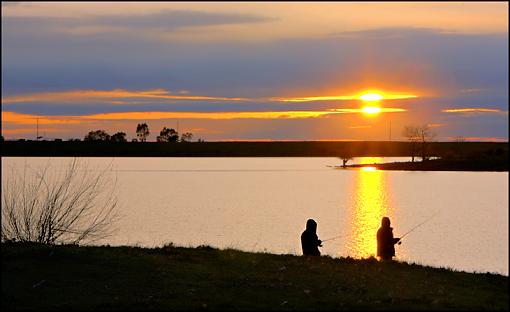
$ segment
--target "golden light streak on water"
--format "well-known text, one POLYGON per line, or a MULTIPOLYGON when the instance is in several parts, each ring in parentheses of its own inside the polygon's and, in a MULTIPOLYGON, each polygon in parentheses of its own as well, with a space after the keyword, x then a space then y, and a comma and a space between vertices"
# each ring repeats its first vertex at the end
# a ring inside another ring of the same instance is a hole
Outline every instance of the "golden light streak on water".
MULTIPOLYGON (((376 237, 376 232, 380 226, 381 218, 386 215, 392 219, 392 212, 390 196, 390 192, 387 181, 387 176, 384 171, 378 171, 375 167, 367 166, 362 168, 358 172, 355 183, 355 188, 351 206, 351 228, 350 237, 346 242, 349 255, 356 258, 367 258, 371 256, 376 256, 376 250, 377 246, 376 237)), ((363 159, 362 163, 371 164, 383 161, 377 157, 363 159)))

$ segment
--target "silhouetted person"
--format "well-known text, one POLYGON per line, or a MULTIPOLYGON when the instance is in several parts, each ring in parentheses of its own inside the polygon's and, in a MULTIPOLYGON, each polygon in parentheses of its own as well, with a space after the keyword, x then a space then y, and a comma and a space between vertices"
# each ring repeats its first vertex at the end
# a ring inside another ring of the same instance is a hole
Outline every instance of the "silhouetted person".
POLYGON ((321 242, 318 238, 316 233, 317 227, 317 223, 312 219, 308 219, 306 224, 306 228, 304 232, 303 232, 301 236, 301 240, 303 255, 321 256, 318 247, 322 247, 321 242))
POLYGON ((377 232, 377 255, 383 260, 391 260, 394 255, 395 257, 395 251, 394 244, 399 242, 400 238, 394 238, 393 236, 392 227, 390 227, 390 219, 387 217, 383 217, 381 222, 381 226, 377 232))

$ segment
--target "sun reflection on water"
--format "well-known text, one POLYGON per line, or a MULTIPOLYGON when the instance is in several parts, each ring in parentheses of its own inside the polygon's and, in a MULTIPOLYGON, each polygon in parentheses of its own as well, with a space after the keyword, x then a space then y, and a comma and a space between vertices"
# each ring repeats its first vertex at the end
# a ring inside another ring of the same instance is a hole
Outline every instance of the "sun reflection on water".
MULTIPOLYGON (((376 233, 380 225, 381 219, 384 215, 392 218, 392 210, 390 206, 389 190, 387 181, 387 177, 383 171, 376 170, 376 168, 367 166, 359 170, 355 183, 355 188, 353 193, 350 216, 351 216, 351 232, 346 247, 350 256, 357 258, 365 258, 376 255, 377 242, 376 241, 376 233)), ((371 164, 381 162, 381 158, 373 157, 365 159, 360 163, 371 164)))

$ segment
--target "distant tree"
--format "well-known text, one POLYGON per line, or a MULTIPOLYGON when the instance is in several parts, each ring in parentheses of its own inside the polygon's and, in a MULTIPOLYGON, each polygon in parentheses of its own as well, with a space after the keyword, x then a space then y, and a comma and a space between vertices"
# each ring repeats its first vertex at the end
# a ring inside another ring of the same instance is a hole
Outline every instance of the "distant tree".
POLYGON ((456 142, 464 142, 466 141, 465 137, 461 136, 456 136, 453 141, 456 142))
POLYGON ((157 138, 157 142, 177 142, 179 138, 178 133, 172 128, 168 128, 164 127, 160 132, 160 134, 157 138))
POLYGON ((192 140, 193 134, 189 132, 187 132, 183 134, 182 133, 180 141, 183 142, 190 142, 192 140))
POLYGON ((55 138, 54 141, 57 142, 62 142, 63 140, 59 138, 55 138))
POLYGON ((428 148, 429 144, 428 143, 432 142, 436 138, 437 134, 429 125, 424 125, 419 128, 420 132, 421 150, 421 157, 422 161, 428 160, 430 156, 426 154, 428 154, 428 148))
POLYGON ((197 142, 202 143, 200 142, 205 142, 205 140, 201 138, 198 138, 197 142))
POLYGON ((126 133, 122 132, 118 132, 111 136, 110 141, 113 142, 127 142, 126 135, 126 133))
POLYGON ((419 134, 418 127, 414 126, 406 126, 403 131, 403 136, 407 138, 407 139, 410 143, 410 149, 412 160, 412 162, 414 162, 415 154, 416 154, 417 144, 419 140, 419 134))
POLYGON ((150 134, 148 125, 145 123, 141 124, 138 124, 136 129, 137 137, 138 137, 140 142, 145 142, 148 135, 150 134))
POLYGON ((110 135, 103 130, 98 130, 94 131, 91 131, 85 136, 84 141, 109 141, 110 139, 110 135))
POLYGON ((420 126, 406 126, 404 129, 403 134, 411 143, 411 151, 412 161, 413 163, 415 158, 418 147, 418 143, 422 144, 421 145, 421 155, 422 161, 426 161, 429 156, 427 155, 428 143, 432 141, 435 138, 436 134, 429 125, 425 124, 420 126))
POLYGON ((344 167, 345 168, 348 161, 353 159, 353 158, 350 153, 346 152, 344 152, 339 158, 341 159, 343 164, 342 163, 342 167, 344 167))

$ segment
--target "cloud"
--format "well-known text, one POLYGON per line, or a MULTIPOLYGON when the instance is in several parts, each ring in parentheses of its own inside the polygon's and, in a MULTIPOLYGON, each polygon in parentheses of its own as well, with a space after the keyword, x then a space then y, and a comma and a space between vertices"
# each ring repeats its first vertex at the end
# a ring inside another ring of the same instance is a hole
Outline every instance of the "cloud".
POLYGON ((28 2, 16 1, 1 1, 1 6, 4 7, 18 6, 24 4, 28 4, 28 2))
POLYGON ((457 108, 453 109, 444 109, 440 112, 449 113, 461 113, 465 114, 490 113, 505 113, 500 110, 501 109, 480 108, 457 108))
POLYGON ((182 28, 241 24, 258 23, 276 20, 273 18, 251 14, 216 13, 186 10, 165 10, 155 13, 132 15, 108 15, 77 17, 16 16, 2 16, 2 27, 9 31, 42 33, 47 32, 72 32, 76 33, 76 29, 81 29, 85 30, 80 34, 95 34, 101 32, 120 31, 118 30, 130 31, 132 36, 133 31, 174 31, 182 28))
MULTIPOLYGON (((19 94, 3 97, 1 103, 19 112, 21 108, 25 111, 32 110, 36 107, 56 108, 61 111, 79 105, 81 109, 94 110, 99 113, 100 111, 108 113, 118 112, 124 109, 132 110, 141 109, 145 111, 154 111, 162 108, 166 111, 169 107, 168 104, 172 104, 172 109, 185 113, 190 114, 189 110, 193 107, 192 112, 201 113, 214 111, 220 113, 225 113, 226 106, 219 103, 243 103, 243 105, 229 105, 235 111, 242 110, 249 114, 251 109, 257 112, 251 112, 258 115, 260 110, 269 109, 275 113, 282 110, 288 110, 288 102, 292 102, 293 111, 311 111, 307 104, 302 102, 312 102, 336 100, 351 101, 359 96, 322 96, 302 98, 257 98, 225 97, 183 94, 181 91, 175 94, 165 89, 137 90, 115 89, 113 90, 75 90, 19 94), (178 103, 186 102, 185 106, 179 107, 178 103), (187 108, 189 112, 182 112, 187 108)), ((333 107, 322 107, 323 113, 364 113, 363 108, 341 108, 333 107)), ((406 109, 398 108, 381 107, 379 112, 385 113, 406 111, 406 109)), ((414 95, 387 95, 386 99, 396 99, 414 97, 414 95)), ((242 114, 239 118, 245 118, 242 114)), ((302 116, 304 113, 297 114, 302 116)), ((275 114, 267 114, 272 116, 275 114)))
MULTIPOLYGON (((186 95, 175 95, 165 89, 159 89, 136 91, 121 89, 115 89, 113 90, 73 90, 67 91, 49 92, 22 94, 15 95, 2 98, 2 104, 16 104, 25 103, 44 102, 63 103, 68 104, 74 102, 87 102, 96 101, 116 105, 124 105, 132 103, 125 100, 142 99, 173 100, 186 100, 215 101, 242 101, 248 99, 233 97, 220 97, 208 96, 186 95)), ((139 104, 139 102, 134 102, 134 104, 139 104)))
POLYGON ((383 28, 379 28, 354 31, 337 32, 329 34, 330 37, 337 38, 357 38, 385 40, 390 39, 397 39, 413 37, 418 36, 428 36, 443 35, 451 33, 443 29, 437 28, 429 28, 407 27, 387 27, 383 28))
MULTIPOLYGON (((219 120, 242 119, 291 119, 318 118, 330 115, 343 114, 364 114, 363 109, 357 108, 338 108, 340 109, 314 110, 260 111, 208 112, 180 112, 150 111, 128 112, 116 112, 81 115, 65 115, 53 116, 26 114, 8 111, 2 111, 2 125, 7 124, 25 124, 23 125, 36 124, 38 119, 39 124, 54 124, 59 123, 74 124, 96 120, 150 120, 173 119, 204 119, 219 120)), ((396 108, 382 108, 380 113, 391 112, 404 112, 406 109, 396 108)))
POLYGON ((460 92, 463 93, 476 93, 481 92, 488 91, 488 89, 482 88, 468 88, 466 89, 461 89, 460 92))
POLYGON ((436 128, 445 126, 444 124, 438 123, 430 123, 426 125, 431 128, 436 128))
POLYGON ((60 124, 80 124, 81 122, 80 117, 68 116, 47 116, 28 114, 19 113, 7 111, 1 111, 2 123, 2 127, 6 124, 29 125, 35 125, 38 123, 39 125, 60 124))
POLYGON ((140 15, 129 15, 119 16, 121 15, 99 16, 91 19, 90 24, 95 25, 111 26, 116 27, 142 29, 149 29, 172 30, 179 28, 188 27, 233 24, 256 23, 264 22, 274 20, 274 18, 260 16, 249 14, 240 14, 218 13, 182 10, 165 10, 155 13, 140 15))
MULTIPOLYGON (((303 102, 320 101, 343 100, 359 100, 363 94, 358 94, 356 95, 342 95, 320 96, 303 97, 295 98, 288 98, 276 99, 283 102, 303 102)), ((402 99, 406 99, 415 98, 419 96, 412 94, 398 94, 384 93, 383 99, 387 100, 402 99)))
POLYGON ((352 129, 359 129, 372 128, 372 125, 359 125, 357 126, 350 126, 347 128, 352 129))
POLYGON ((475 141, 488 142, 508 142, 508 138, 494 137, 486 137, 470 136, 466 136, 468 137, 460 136, 462 137, 456 136, 458 137, 447 137, 444 139, 451 141, 459 141, 459 139, 463 140, 464 141, 470 141, 477 142, 475 141))

